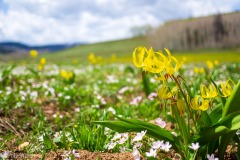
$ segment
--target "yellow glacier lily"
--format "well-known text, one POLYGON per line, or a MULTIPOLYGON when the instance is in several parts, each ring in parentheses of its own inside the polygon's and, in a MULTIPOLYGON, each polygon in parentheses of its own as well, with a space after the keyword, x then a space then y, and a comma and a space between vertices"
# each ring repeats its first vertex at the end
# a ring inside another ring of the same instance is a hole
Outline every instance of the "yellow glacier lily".
POLYGON ((207 88, 205 85, 201 85, 200 89, 202 97, 205 98, 215 98, 218 94, 216 87, 212 84, 207 88))
POLYGON ((160 89, 157 90, 157 95, 158 93, 159 98, 164 99, 171 98, 173 95, 170 89, 164 84, 163 84, 160 89))
POLYGON ((226 97, 227 97, 231 95, 233 88, 235 85, 235 83, 230 79, 225 82, 226 83, 220 82, 220 85, 223 95, 221 96, 226 97), (230 84, 231 81, 232 84, 230 84))
POLYGON ((209 100, 204 100, 204 98, 202 96, 198 95, 193 99, 192 98, 191 104, 192 105, 190 105, 192 109, 196 110, 200 110, 204 111, 208 109, 209 107, 209 100))
POLYGON ((178 72, 179 68, 180 70, 181 65, 179 61, 173 56, 171 55, 170 51, 166 48, 164 48, 168 55, 168 60, 166 62, 166 67, 165 65, 166 69, 166 73, 171 75, 177 72, 178 72))
POLYGON ((145 47, 140 49, 139 46, 137 49, 136 47, 133 53, 133 62, 136 67, 140 68, 144 66, 144 62, 143 64, 144 61, 146 49, 145 47), (139 52, 138 54, 136 53, 139 52))
POLYGON ((136 48, 133 53, 133 62, 135 66, 139 68, 143 68, 143 70, 154 73, 160 73, 164 68, 164 62, 160 61, 156 56, 154 50, 151 48, 148 50, 144 47, 140 49, 138 48, 136 48))

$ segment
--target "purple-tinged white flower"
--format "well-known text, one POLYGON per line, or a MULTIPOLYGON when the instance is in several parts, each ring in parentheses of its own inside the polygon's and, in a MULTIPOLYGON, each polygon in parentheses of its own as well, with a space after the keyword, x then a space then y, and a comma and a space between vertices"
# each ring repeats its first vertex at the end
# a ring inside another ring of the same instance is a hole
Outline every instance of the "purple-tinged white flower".
POLYGON ((130 105, 137 105, 141 102, 142 98, 141 96, 138 96, 134 98, 130 103, 130 105))
POLYGON ((127 138, 123 137, 119 140, 118 144, 119 143, 120 144, 124 144, 127 140, 127 138))
POLYGON ((102 105, 106 105, 107 102, 106 101, 104 98, 101 98, 100 101, 102 105))
POLYGON ((155 121, 156 124, 162 128, 165 128, 166 124, 167 123, 160 118, 157 118, 155 121))
POLYGON ((135 148, 132 153, 132 155, 134 159, 135 160, 140 160, 141 156, 140 158, 140 152, 138 151, 139 150, 135 148))
POLYGON ((139 132, 141 133, 137 133, 137 134, 132 141, 135 142, 133 141, 138 141, 142 140, 142 139, 145 135, 147 131, 147 130, 143 131, 139 132))
POLYGON ((164 145, 163 141, 161 141, 157 140, 159 141, 155 141, 152 143, 152 147, 150 148, 157 149, 158 149, 164 145))
POLYGON ((72 151, 72 155, 73 154, 75 158, 80 158, 80 154, 78 153, 73 149, 72 151))
POLYGON ((79 107, 74 109, 76 113, 77 112, 80 112, 80 108, 79 107))
POLYGON ((166 143, 162 145, 160 149, 164 150, 165 152, 169 152, 169 151, 172 146, 169 142, 166 142, 166 143))
POLYGON ((116 142, 111 142, 107 144, 107 146, 108 150, 109 150, 113 149, 116 145, 116 142))
POLYGON ((197 150, 201 147, 200 146, 198 142, 195 144, 193 143, 188 147, 196 151, 197 150))
POLYGON ((10 151, 5 151, 2 153, 0 153, 0 158, 3 159, 3 160, 8 158, 10 153, 10 151))
POLYGON ((156 151, 158 150, 156 150, 151 148, 149 152, 146 152, 146 156, 149 157, 156 157, 157 155, 156 151))
POLYGON ((126 147, 125 146, 123 147, 120 146, 119 149, 120 147, 120 152, 124 153, 125 151, 126 153, 126 147))
POLYGON ((153 98, 156 98, 158 96, 157 93, 153 92, 149 94, 148 99, 151 101, 155 99, 153 98))
POLYGON ((117 132, 111 140, 117 140, 121 138, 121 134, 118 133, 117 132))
POLYGON ((122 88, 117 92, 120 94, 122 94, 131 89, 129 88, 131 87, 126 86, 122 88))
POLYGON ((134 144, 133 149, 136 149, 142 146, 142 143, 140 142, 138 142, 134 144))
POLYGON ((216 158, 215 159, 214 154, 209 155, 208 153, 207 156, 208 160, 218 160, 218 158, 216 158))

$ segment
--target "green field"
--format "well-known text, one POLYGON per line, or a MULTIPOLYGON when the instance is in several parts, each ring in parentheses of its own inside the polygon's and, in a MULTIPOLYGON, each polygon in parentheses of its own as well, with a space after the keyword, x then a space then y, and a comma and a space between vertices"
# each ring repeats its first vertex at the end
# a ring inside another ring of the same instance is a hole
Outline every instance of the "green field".
MULTIPOLYGON (((137 37, 135 38, 127 39, 112 41, 90 44, 81 45, 71 48, 57 52, 51 53, 44 53, 40 54, 40 57, 45 57, 49 63, 58 64, 71 64, 75 60, 79 63, 84 64, 88 63, 88 57, 90 53, 94 53, 96 56, 100 56, 105 59, 110 58, 112 54, 115 54, 119 62, 127 62, 132 63, 132 53, 135 48, 139 46, 148 46, 147 39, 144 37, 137 37)), ((236 48, 232 48, 230 49, 206 49, 187 51, 171 51, 173 55, 177 57, 180 61, 184 56, 187 62, 204 62, 208 60, 217 60, 220 62, 240 62, 240 50, 236 48)), ((28 54, 23 55, 16 55, 0 56, 0 60, 2 61, 21 62, 26 60, 28 63, 30 59, 28 54)))

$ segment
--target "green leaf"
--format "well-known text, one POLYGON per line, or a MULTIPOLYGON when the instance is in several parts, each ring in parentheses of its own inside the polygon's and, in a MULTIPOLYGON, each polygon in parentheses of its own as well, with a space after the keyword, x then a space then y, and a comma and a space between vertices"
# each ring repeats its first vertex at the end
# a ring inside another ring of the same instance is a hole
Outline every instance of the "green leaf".
POLYGON ((44 136, 43 134, 43 140, 45 148, 46 146, 45 150, 48 150, 52 148, 52 144, 51 140, 49 136, 45 134, 44 136))
POLYGON ((118 117, 116 117, 122 121, 95 121, 94 123, 100 124, 104 126, 114 130, 118 132, 138 132, 142 131, 147 130, 147 133, 145 133, 153 138, 162 140, 170 142, 175 150, 178 151, 179 154, 183 155, 182 152, 183 145, 179 140, 178 138, 174 136, 168 131, 154 124, 149 123, 138 120, 132 119, 127 119, 118 117))
POLYGON ((208 111, 203 111, 201 112, 200 123, 201 127, 207 127, 212 125, 212 121, 210 117, 207 112, 208 111))
POLYGON ((212 125, 216 124, 221 118, 222 116, 222 104, 219 105, 213 109, 209 115, 210 118, 212 122, 212 125))
POLYGON ((184 86, 185 87, 187 92, 188 92, 188 94, 190 97, 190 99, 193 99, 194 97, 192 93, 190 88, 189 88, 185 82, 182 82, 184 86))
POLYGON ((122 121, 94 121, 93 123, 99 124, 109 128, 115 131, 120 133, 136 131, 142 131, 142 129, 138 129, 140 128, 135 125, 130 124, 122 121))
MULTIPOLYGON (((217 123, 214 126, 208 127, 203 128, 200 132, 199 137, 195 140, 197 141, 202 145, 204 145, 208 143, 212 143, 215 140, 221 136, 225 135, 227 133, 231 133, 229 132, 235 131, 240 128, 240 110, 239 112, 235 112, 229 115, 222 119, 217 123)), ((232 137, 228 137, 229 139, 232 137)))
POLYGON ((229 98, 228 98, 224 107, 223 110, 222 118, 223 118, 229 114, 234 113, 232 112, 240 111, 240 82, 237 82, 239 83, 235 86, 233 91, 232 92, 232 93, 229 98))

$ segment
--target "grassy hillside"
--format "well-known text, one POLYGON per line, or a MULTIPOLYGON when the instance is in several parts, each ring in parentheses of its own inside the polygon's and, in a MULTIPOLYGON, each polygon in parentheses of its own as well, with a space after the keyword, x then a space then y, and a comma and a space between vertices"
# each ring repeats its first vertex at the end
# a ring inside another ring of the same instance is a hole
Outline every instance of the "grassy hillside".
POLYGON ((104 42, 93 44, 89 44, 77 46, 73 48, 68 49, 53 53, 44 54, 43 56, 47 58, 48 60, 49 61, 58 63, 61 62, 70 63, 75 59, 76 59, 80 62, 86 62, 89 55, 89 53, 93 52, 96 56, 101 56, 104 58, 110 57, 113 53, 114 54, 118 57, 130 57, 132 53, 133 50, 138 46, 146 46, 146 41, 145 37, 138 37, 136 38, 128 39, 112 41, 104 42))
MULTIPOLYGON (((80 63, 84 64, 88 63, 88 59, 89 53, 93 52, 96 56, 100 56, 104 58, 110 58, 112 54, 115 54, 120 61, 128 62, 132 63, 132 58, 131 58, 133 50, 138 46, 147 46, 147 40, 143 37, 139 37, 135 38, 127 39, 112 41, 98 43, 82 45, 78 46, 58 52, 42 54, 38 57, 45 57, 49 63, 62 64, 71 64, 75 59, 80 63)), ((187 62, 204 62, 208 60, 217 60, 220 62, 240 62, 240 50, 235 48, 230 49, 208 49, 189 51, 170 51, 179 59, 185 58, 187 62)), ((0 62, 14 61, 20 62, 23 60, 29 62, 30 58, 28 54, 22 55, 16 55, 0 56, 0 62)))

